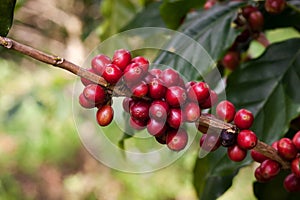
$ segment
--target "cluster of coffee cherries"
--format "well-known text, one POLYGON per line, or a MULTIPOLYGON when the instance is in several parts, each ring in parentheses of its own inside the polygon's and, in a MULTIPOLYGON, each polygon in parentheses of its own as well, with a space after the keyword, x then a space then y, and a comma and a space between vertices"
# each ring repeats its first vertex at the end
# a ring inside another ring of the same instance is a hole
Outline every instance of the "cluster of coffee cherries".
MULTIPOLYGON (((285 189, 290 192, 300 192, 300 131, 298 131, 293 137, 292 139, 288 138, 282 138, 275 142, 271 145, 277 152, 280 157, 286 161, 290 162, 291 173, 286 177, 283 184, 285 189)), ((281 169, 280 163, 274 161, 254 150, 251 150, 251 157, 257 162, 261 164, 257 167, 255 171, 255 175, 256 179, 260 182, 267 182, 271 180, 278 175, 281 169)))

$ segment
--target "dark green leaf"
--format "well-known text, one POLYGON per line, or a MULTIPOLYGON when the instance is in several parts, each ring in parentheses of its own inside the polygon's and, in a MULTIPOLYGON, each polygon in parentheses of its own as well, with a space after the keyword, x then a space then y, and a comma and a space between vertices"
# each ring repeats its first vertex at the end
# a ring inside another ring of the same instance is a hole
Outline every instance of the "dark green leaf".
POLYGON ((2 0, 0 4, 0 35, 2 36, 6 36, 8 33, 12 25, 13 19, 14 9, 16 1, 17 0, 2 0))
POLYGON ((229 77, 227 83, 227 93, 228 97, 236 106, 238 109, 244 107, 252 111, 255 116, 255 120, 252 128, 261 140, 265 142, 270 143, 276 140, 282 136, 287 132, 290 121, 298 115, 300 114, 300 95, 299 91, 300 79, 300 39, 291 39, 283 42, 274 44, 269 47, 262 56, 257 59, 242 65, 241 68, 233 72, 229 77))

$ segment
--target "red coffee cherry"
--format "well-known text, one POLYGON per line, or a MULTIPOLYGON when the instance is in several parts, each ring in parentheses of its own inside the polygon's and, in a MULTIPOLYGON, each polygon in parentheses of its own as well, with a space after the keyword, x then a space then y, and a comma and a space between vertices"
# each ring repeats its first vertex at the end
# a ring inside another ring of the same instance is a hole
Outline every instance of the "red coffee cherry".
POLYGON ((224 67, 232 71, 236 69, 238 66, 240 62, 240 56, 238 52, 234 51, 230 51, 226 53, 221 62, 224 67))
POLYGON ((252 112, 246 109, 241 109, 237 111, 234 118, 234 124, 240 129, 249 129, 252 125, 254 120, 254 116, 253 116, 252 112))
POLYGON ((112 63, 116 65, 117 65, 123 72, 129 63, 130 63, 131 59, 131 53, 127 50, 123 49, 119 49, 115 51, 113 56, 112 63))
POLYGON ((218 133, 214 132, 215 133, 204 134, 201 136, 200 141, 200 145, 201 149, 202 149, 208 152, 212 152, 219 148, 221 144, 221 141, 218 133))
POLYGON ((97 74, 101 76, 103 73, 105 69, 108 64, 111 64, 112 61, 111 60, 109 57, 103 54, 98 54, 100 55, 97 55, 92 59, 91 64, 93 71, 97 74))
MULTIPOLYGON (((93 82, 85 78, 81 77, 81 81, 84 86, 86 86, 90 84, 93 84, 93 82)), ((90 68, 88 69, 86 70, 92 73, 96 73, 95 72, 92 68, 90 68)))
POLYGON ((152 119, 152 118, 148 121, 147 126, 147 130, 149 133, 150 134, 154 136, 159 136, 165 133, 167 129, 166 122, 162 121, 157 121, 156 119, 152 119))
POLYGON ((259 8, 249 5, 245 7, 242 9, 242 15, 247 19, 248 19, 251 13, 259 10, 257 9, 259 8))
POLYGON ((218 118, 223 120, 227 122, 231 122, 234 118, 235 114, 235 109, 234 105, 229 101, 226 100, 222 101, 217 105, 216 109, 216 113, 218 118))
POLYGON ((167 89, 165 97, 166 101, 170 106, 175 107, 179 107, 179 106, 184 104, 187 98, 187 95, 185 91, 186 90, 181 87, 177 86, 172 86, 167 89))
POLYGON ((166 144, 166 138, 167 134, 165 132, 164 134, 157 136, 155 136, 156 141, 161 144, 166 144))
POLYGON ((148 86, 149 84, 149 96, 154 99, 161 99, 165 97, 167 89, 164 84, 161 80, 157 78, 153 78, 149 83, 148 86))
POLYGON ((237 137, 237 143, 239 146, 240 147, 246 150, 249 150, 255 147, 257 143, 257 139, 258 140, 256 135, 253 131, 249 130, 244 130, 240 131, 240 132, 237 137))
POLYGON ((97 104, 105 102, 106 97, 106 93, 105 89, 100 86, 96 84, 90 84, 85 87, 83 91, 83 94, 87 100, 95 104, 97 104))
POLYGON ((155 120, 162 121, 166 121, 169 111, 169 106, 165 101, 161 100, 156 100, 152 102, 149 109, 149 114, 150 118, 157 119, 155 120))
POLYGON ((143 79, 146 74, 140 66, 136 63, 132 63, 128 65, 124 71, 124 75, 123 76, 125 83, 129 86, 139 82, 143 79))
POLYGON ((113 108, 109 105, 105 105, 103 106, 99 109, 98 110, 96 114, 96 118, 99 125, 102 126, 106 126, 110 124, 113 118, 114 114, 113 108))
POLYGON ((291 139, 287 138, 281 138, 278 142, 277 146, 278 148, 278 154, 283 158, 287 160, 292 160, 296 157, 297 153, 297 150, 293 143, 291 139))
POLYGON ((130 117, 129 122, 129 124, 133 129, 138 130, 142 130, 146 128, 147 122, 142 120, 137 119, 132 117, 130 117))
POLYGON ((178 151, 183 150, 186 146, 188 141, 188 137, 187 132, 183 129, 179 128, 181 129, 175 130, 177 129, 172 129, 167 131, 166 141, 168 148, 174 151, 178 151))
POLYGON ((298 157, 294 159, 291 163, 291 170, 296 176, 300 178, 300 157, 298 157))
POLYGON ((299 192, 300 190, 300 178, 296 176, 296 175, 292 173, 293 174, 289 174, 284 180, 283 184, 286 191, 291 192, 299 192))
POLYGON ((267 180, 270 180, 276 176, 280 171, 281 167, 279 163, 273 160, 269 159, 266 160, 262 162, 260 167, 261 169, 261 173, 263 178, 267 180))
POLYGON ((264 18, 261 12, 260 11, 257 11, 250 13, 248 20, 249 25, 252 30, 254 31, 258 31, 262 30, 264 23, 264 18))
POLYGON ((144 101, 137 101, 137 102, 133 104, 130 108, 130 114, 133 118, 143 121, 147 121, 149 118, 149 108, 150 106, 148 102, 144 101))
POLYGON ((83 94, 82 92, 79 96, 79 104, 84 108, 88 109, 93 108, 95 107, 95 103, 92 102, 87 100, 83 94))
POLYGON ((272 177, 268 179, 264 178, 262 172, 260 165, 259 167, 257 167, 254 173, 254 175, 257 181, 263 183, 270 181, 273 177, 272 177))
POLYGON ((293 137, 292 141, 295 146, 300 153, 300 131, 298 131, 293 137))
POLYGON ((184 117, 187 122, 194 122, 198 120, 201 114, 201 110, 198 104, 194 102, 189 102, 186 104, 185 105, 183 109, 183 112, 185 116, 186 117, 184 117))
POLYGON ((200 103, 200 104, 204 102, 208 98, 209 98, 210 93, 210 89, 207 83, 203 82, 198 82, 194 84, 188 89, 187 95, 188 93, 188 98, 192 101, 200 103))
POLYGON ((160 78, 162 71, 163 70, 156 68, 152 68, 154 69, 149 70, 149 73, 156 77, 156 78, 160 78))
POLYGON ((169 126, 175 129, 178 129, 180 127, 184 120, 183 119, 182 112, 181 114, 181 109, 177 108, 171 108, 169 112, 169 114, 167 118, 167 122, 169 126))
POLYGON ((278 150, 278 142, 280 141, 276 141, 272 143, 271 145, 277 152, 278 150))
POLYGON ((244 160, 247 154, 247 151, 241 148, 237 145, 234 145, 227 148, 227 154, 230 159, 231 160, 236 162, 240 162, 240 161, 244 160))
POLYGON ((130 107, 134 102, 134 100, 133 99, 129 97, 125 97, 122 102, 122 106, 125 112, 129 113, 130 111, 130 107))
POLYGON ((285 9, 286 5, 286 1, 284 0, 266 0, 264 5, 265 9, 268 13, 274 14, 278 14, 282 12, 285 9))
POLYGON ((139 65, 143 70, 143 71, 147 72, 149 68, 149 62, 146 58, 141 56, 138 56, 136 57, 131 60, 131 63, 135 63, 139 65))
POLYGON ((141 98, 142 97, 146 96, 148 93, 148 85, 143 81, 140 82, 130 88, 133 96, 141 98))
POLYGON ((105 69, 102 75, 105 80, 109 83, 112 84, 116 84, 119 80, 122 77, 123 73, 119 67, 113 64, 108 64, 105 69))
POLYGON ((218 96, 216 92, 212 90, 210 90, 210 94, 208 98, 202 103, 200 105, 201 108, 204 109, 210 108, 217 103, 218 99, 218 96))
POLYGON ((258 152, 253 149, 252 149, 250 153, 251 156, 254 161, 261 163, 266 160, 269 159, 269 158, 258 152))
POLYGON ((170 68, 166 68, 168 69, 163 70, 160 75, 160 79, 164 82, 166 87, 170 87, 173 86, 178 85, 179 80, 179 76, 178 72, 170 68))

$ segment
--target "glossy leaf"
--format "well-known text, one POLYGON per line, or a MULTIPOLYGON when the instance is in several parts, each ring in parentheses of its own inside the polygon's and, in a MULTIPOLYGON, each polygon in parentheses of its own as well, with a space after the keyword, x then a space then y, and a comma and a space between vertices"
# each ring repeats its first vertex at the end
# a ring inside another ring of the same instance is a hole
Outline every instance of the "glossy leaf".
POLYGON ((283 42, 274 44, 269 47, 261 57, 245 64, 239 69, 233 72, 228 79, 227 90, 228 97, 236 106, 238 108, 244 107, 252 111, 255 117, 255 120, 252 128, 261 140, 270 143, 276 140, 282 136, 287 132, 290 121, 298 115, 300 114, 300 95, 299 91, 300 79, 300 39, 291 39, 283 42))
POLYGON ((13 19, 14 9, 16 1, 17 0, 2 0, 0 4, 0 35, 2 36, 6 36, 8 33, 12 25, 13 19))

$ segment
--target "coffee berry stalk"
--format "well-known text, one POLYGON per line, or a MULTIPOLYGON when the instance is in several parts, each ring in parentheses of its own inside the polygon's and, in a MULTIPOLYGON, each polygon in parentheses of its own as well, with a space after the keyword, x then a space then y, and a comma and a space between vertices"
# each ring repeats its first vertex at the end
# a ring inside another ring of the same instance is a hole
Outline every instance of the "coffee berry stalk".
POLYGON ((200 142, 200 148, 206 151, 214 151, 220 146, 226 147, 228 156, 232 160, 237 162, 243 160, 249 150, 254 161, 262 163, 255 173, 258 181, 265 182, 271 180, 281 169, 291 170, 291 174, 285 179, 284 186, 287 191, 299 191, 299 173, 300 131, 292 139, 284 138, 273 144, 271 146, 257 139, 255 133, 250 130, 253 120, 253 116, 251 112, 245 109, 236 110, 233 104, 227 100, 219 102, 216 106, 216 116, 202 113, 202 110, 208 109, 217 103, 219 96, 204 82, 196 82, 192 81, 185 83, 178 73, 173 68, 161 69, 149 69, 149 61, 141 56, 132 58, 130 52, 124 49, 117 50, 112 59, 105 55, 100 54, 93 58, 90 69, 84 69, 63 58, 45 53, 38 50, 5 37, 0 37, 0 44, 7 49, 11 49, 45 63, 68 71, 80 77, 85 87, 79 98, 79 104, 88 109, 97 108, 96 120, 100 126, 108 126, 113 119, 112 96, 124 96, 123 107, 130 117, 129 123, 133 129, 139 130, 146 129, 160 144, 166 144, 169 149, 175 151, 183 150, 186 146, 188 141, 188 134, 183 125, 185 123, 194 123, 202 135, 200 142))

